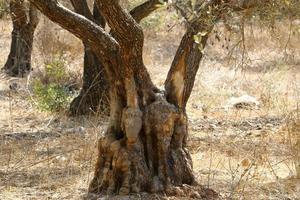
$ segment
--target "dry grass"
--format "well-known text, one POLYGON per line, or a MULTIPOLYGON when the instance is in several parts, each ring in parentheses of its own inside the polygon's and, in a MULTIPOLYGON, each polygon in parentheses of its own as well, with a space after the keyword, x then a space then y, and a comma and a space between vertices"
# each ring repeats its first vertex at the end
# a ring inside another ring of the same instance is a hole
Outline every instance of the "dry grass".
MULTIPOLYGON (((299 55, 300 37, 286 36, 275 40, 269 32, 253 27, 247 27, 246 32, 248 36, 246 41, 247 59, 242 65, 253 67, 247 70, 236 69, 236 66, 241 66, 241 49, 234 50, 232 59, 228 63, 226 45, 232 48, 239 39, 239 35, 232 35, 232 45, 223 39, 230 33, 221 34, 222 41, 218 42, 214 39, 210 40, 196 80, 194 91, 188 105, 190 136, 189 145, 194 163, 194 169, 200 183, 219 192, 224 199, 300 199, 300 180, 295 178, 295 161, 299 153, 296 148, 296 140, 299 136, 300 74, 299 55), (261 103, 260 109, 225 109, 227 101, 231 96, 238 96, 246 94, 256 97, 261 103)), ((98 117, 86 117, 71 119, 59 114, 40 113, 31 101, 26 85, 26 80, 13 80, 1 74, 0 83, 0 199, 80 199, 84 196, 93 172, 96 152, 96 141, 105 129, 107 119, 98 117), (20 88, 16 91, 9 91, 8 86, 11 81, 19 82, 20 88)), ((161 34, 147 31, 144 60, 156 84, 162 86, 177 46, 183 33, 179 24, 172 29, 168 23, 161 34)), ((78 49, 82 49, 80 42, 56 27, 55 31, 41 28, 36 35, 39 40, 35 45, 33 62, 35 70, 43 68, 43 63, 58 51, 63 51, 71 69, 81 72, 82 54, 78 49)), ((4 64, 9 48, 11 26, 8 21, 0 21, 0 66, 4 64)), ((277 33, 284 31, 284 25, 280 24, 277 33)), ((221 26, 218 32, 224 33, 221 26)))

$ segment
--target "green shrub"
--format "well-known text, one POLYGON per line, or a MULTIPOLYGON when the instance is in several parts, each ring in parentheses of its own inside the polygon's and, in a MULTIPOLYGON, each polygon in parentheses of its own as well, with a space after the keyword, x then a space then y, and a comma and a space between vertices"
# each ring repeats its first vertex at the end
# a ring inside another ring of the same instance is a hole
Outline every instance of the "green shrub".
POLYGON ((44 85, 39 81, 38 80, 34 82, 34 86, 33 88, 37 103, 38 108, 44 111, 57 112, 63 111, 66 110, 72 98, 71 94, 70 93, 66 88, 59 85, 55 83, 52 83, 48 85, 44 85))
POLYGON ((64 59, 63 59, 62 55, 58 55, 53 58, 51 62, 45 64, 45 68, 43 72, 33 81, 32 86, 34 95, 38 108, 44 111, 57 112, 65 111, 68 107, 74 95, 70 87, 70 83, 71 75, 67 72, 64 59))

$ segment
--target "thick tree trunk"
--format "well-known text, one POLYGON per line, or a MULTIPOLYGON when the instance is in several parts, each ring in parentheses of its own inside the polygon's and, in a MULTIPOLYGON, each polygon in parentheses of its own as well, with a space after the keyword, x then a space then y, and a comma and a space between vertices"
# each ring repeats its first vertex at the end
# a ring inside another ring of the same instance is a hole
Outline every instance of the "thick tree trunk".
POLYGON ((22 77, 31 70, 31 55, 32 51, 33 43, 34 32, 38 23, 37 10, 30 4, 29 14, 26 13, 26 7, 24 1, 10 1, 10 12, 13 24, 12 39, 11 45, 11 49, 5 65, 4 64, 3 70, 11 76, 17 76, 22 77))
MULTIPOLYGON (((123 78, 126 94, 125 99, 118 96, 118 94, 113 94, 112 99, 119 99, 119 108, 112 109, 119 111, 113 115, 121 129, 109 129, 105 136, 100 140, 98 145, 99 151, 98 160, 96 165, 95 176, 90 186, 89 191, 94 193, 109 194, 121 194, 121 195, 143 191, 152 192, 158 192, 177 193, 179 189, 173 186, 182 186, 182 184, 191 184, 195 183, 195 178, 193 174, 191 157, 186 148, 187 130, 187 118, 185 114, 173 104, 168 102, 163 94, 158 92, 151 81, 148 73, 143 64, 142 58, 143 36, 142 31, 136 22, 125 12, 121 8, 116 2, 97 1, 99 7, 107 21, 112 29, 114 37, 120 45, 123 68, 121 73, 123 78)), ((111 109, 115 106, 111 104, 111 109)))
MULTIPOLYGON (((138 106, 133 103, 129 107, 127 99, 127 106, 122 110, 121 127, 120 132, 108 132, 106 136, 100 139, 98 146, 99 153, 94 178, 90 185, 89 191, 93 193, 108 194, 117 194, 124 195, 144 191, 154 193, 165 192, 172 195, 181 195, 185 193, 186 197, 190 196, 179 188, 184 184, 192 185, 196 184, 191 157, 187 148, 188 129, 187 116, 185 112, 185 105, 190 94, 202 54, 198 44, 193 39, 193 34, 188 30, 182 41, 175 58, 168 77, 176 77, 175 85, 173 85, 166 81, 167 96, 150 87, 151 82, 148 82, 138 76, 135 77, 135 86, 137 91, 141 91, 136 94, 136 98, 139 103, 138 106), (154 98, 146 97, 147 101, 144 100, 145 96, 142 92, 148 87, 147 95, 154 93, 154 98), (184 88, 180 94, 177 91, 184 86, 184 88), (179 76, 185 77, 182 81, 179 76), (177 79, 182 82, 177 84, 177 79)), ((202 39, 202 42, 205 46, 207 36, 202 39)), ((196 199, 200 199, 200 196, 195 196, 196 199)), ((142 74, 136 70, 134 73, 142 74)))
POLYGON ((181 42, 173 62, 165 84, 166 92, 160 92, 154 87, 142 62, 143 34, 139 27, 117 4, 98 0, 98 4, 114 33, 114 37, 120 45, 125 74, 123 74, 127 100, 123 104, 128 105, 122 110, 121 125, 121 133, 109 132, 99 142, 99 153, 94 178, 90 186, 90 192, 114 194, 125 194, 142 191, 153 192, 165 192, 169 194, 179 194, 183 192, 177 187, 185 184, 192 185, 196 183, 193 173, 192 159, 186 147, 188 132, 187 116, 185 110, 186 104, 190 96, 202 56, 202 50, 206 44, 209 33, 214 26, 202 21, 191 23, 181 42), (195 36, 200 32, 206 32, 199 40, 195 41, 195 36))
POLYGON ((195 183, 192 167, 192 161, 189 153, 186 147, 187 129, 187 119, 185 115, 179 112, 175 106, 167 102, 164 97, 157 94, 157 99, 146 107, 144 111, 131 108, 124 108, 122 116, 122 131, 119 137, 111 139, 107 136, 101 139, 98 146, 99 150, 98 160, 96 166, 95 176, 90 186, 90 192, 104 194, 118 194, 125 195, 134 192, 134 193, 143 191, 150 192, 166 192, 170 194, 176 194, 179 189, 173 186, 182 186, 182 184, 186 184, 190 185, 195 183))
MULTIPOLYGON (((83 43, 84 47, 84 62, 83 81, 83 85, 79 95, 71 102, 69 111, 72 116, 80 115, 84 115, 92 112, 94 113, 98 111, 101 112, 108 113, 109 107, 109 86, 103 65, 97 57, 89 45, 83 43)), ((98 10, 96 6, 94 6, 93 13, 91 13, 85 0, 70 0, 76 12, 86 17, 102 27, 105 27, 105 21, 98 10)))

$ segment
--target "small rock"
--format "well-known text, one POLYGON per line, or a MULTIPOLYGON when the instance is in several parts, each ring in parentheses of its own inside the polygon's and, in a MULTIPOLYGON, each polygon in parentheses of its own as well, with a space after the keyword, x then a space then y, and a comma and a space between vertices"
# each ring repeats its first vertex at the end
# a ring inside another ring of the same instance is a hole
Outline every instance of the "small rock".
POLYGON ((216 130, 217 128, 218 127, 214 124, 209 124, 209 130, 212 131, 216 130))
POLYGON ((66 129, 65 132, 69 134, 73 134, 72 133, 76 134, 80 134, 84 135, 86 131, 86 129, 85 128, 80 126, 80 127, 66 129))
POLYGON ((255 97, 247 95, 242 95, 244 96, 237 97, 233 97, 229 99, 227 105, 225 107, 226 109, 230 108, 243 109, 256 109, 258 108, 260 104, 258 100, 255 97))
POLYGON ((68 159, 66 157, 62 156, 56 156, 56 159, 60 161, 66 161, 68 159))

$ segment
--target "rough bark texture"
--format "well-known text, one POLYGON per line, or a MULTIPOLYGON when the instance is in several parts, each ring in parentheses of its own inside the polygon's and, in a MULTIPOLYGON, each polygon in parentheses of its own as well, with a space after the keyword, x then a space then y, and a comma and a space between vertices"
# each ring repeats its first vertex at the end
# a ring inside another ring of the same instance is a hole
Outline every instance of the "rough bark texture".
MULTIPOLYGON (((91 47, 96 54, 102 61, 110 82, 110 124, 104 137, 99 140, 99 153, 94 178, 90 185, 89 191, 94 193, 107 194, 127 194, 140 191, 178 193, 176 186, 195 183, 195 178, 193 174, 191 156, 186 148, 187 130, 187 115, 177 105, 167 100, 163 92, 158 91, 152 82, 142 60, 143 41, 144 37, 141 28, 135 20, 119 6, 118 2, 114 0, 96 0, 97 6, 111 28, 111 35, 106 34, 103 29, 87 19, 79 16, 65 9, 54 1, 38 0, 32 0, 47 16, 75 34, 91 47)), ((185 64, 181 66, 186 68, 185 64)))
MULTIPOLYGON (((84 115, 92 112, 94 113, 98 111, 102 112, 107 113, 109 106, 109 87, 103 65, 88 44, 83 43, 84 47, 84 62, 83 81, 83 85, 79 95, 71 102, 69 111, 72 116, 80 115, 84 115)), ((102 27, 105 27, 105 21, 96 6, 94 6, 93 13, 90 10, 87 4, 86 0, 70 0, 74 8, 75 12, 86 17, 102 27)))
MULTIPOLYGON (((88 45, 84 44, 85 52, 84 61, 84 65, 83 86, 79 96, 75 98, 72 102, 70 106, 70 115, 83 115, 88 113, 91 111, 107 111, 109 106, 109 93, 108 91, 109 85, 107 82, 105 71, 101 62, 94 53, 92 49, 88 45)), ((94 11, 95 12, 91 13, 88 7, 86 0, 70 0, 76 12, 95 22, 97 24, 103 28, 105 27, 105 20, 102 16, 100 11, 97 8, 96 4, 94 4, 94 11)), ((142 19, 146 17, 162 5, 162 2, 158 0, 149 0, 140 5, 133 9, 130 13, 136 22, 139 23, 142 19)))
POLYGON ((166 81, 165 86, 167 100, 181 109, 185 112, 185 108, 193 88, 196 75, 199 68, 199 64, 203 56, 201 50, 205 47, 207 39, 207 35, 201 38, 200 43, 195 42, 194 35, 198 34, 193 31, 195 30, 188 30, 183 37, 178 50, 174 59, 166 81))
MULTIPOLYGON (((192 90, 196 74, 202 55, 201 51, 205 45, 209 33, 214 25, 200 19, 190 23, 176 54, 165 84, 165 93, 157 89, 153 84, 143 62, 142 55, 144 38, 142 29, 133 17, 122 9, 117 0, 96 0, 95 3, 111 29, 111 34, 106 33, 103 29, 92 21, 68 10, 63 7, 54 0, 30 0, 48 17, 78 37, 93 50, 98 59, 102 61, 110 87, 110 122, 106 133, 98 142, 98 155, 94 177, 89 188, 89 192, 100 194, 118 194, 125 195, 130 193, 147 192, 165 192, 169 194, 180 194, 188 196, 178 187, 184 188, 185 184, 191 185, 195 183, 190 155, 186 147, 188 132, 187 116, 185 112, 185 107, 192 90), (199 32, 205 32, 197 42, 193 37, 199 32)), ((217 7, 214 3, 222 3, 223 1, 209 1, 206 5, 202 6, 201 16, 205 17, 207 13, 211 13, 211 8, 217 7)), ((194 198, 201 199, 199 194, 194 198)))
POLYGON ((114 37, 120 45, 120 54, 122 62, 122 75, 126 93, 126 99, 121 100, 120 105, 119 115, 115 115, 121 126, 119 131, 113 130, 109 130, 104 138, 99 141, 99 154, 94 179, 90 186, 90 192, 114 194, 128 194, 132 192, 148 191, 149 192, 160 192, 165 191, 172 193, 176 192, 173 186, 179 186, 183 184, 192 184, 196 181, 193 175, 191 158, 186 148, 187 126, 187 121, 185 113, 183 113, 174 105, 166 101, 164 95, 159 93, 151 81, 148 73, 142 61, 143 33, 141 29, 134 19, 120 7, 116 1, 96 1, 103 15, 112 29, 114 37))
POLYGON ((31 57, 33 42, 34 32, 37 26, 39 19, 38 21, 37 11, 35 7, 30 3, 29 9, 29 13, 27 13, 25 3, 21 0, 16 0, 14 1, 10 1, 10 12, 13 24, 12 39, 10 52, 8 57, 6 63, 3 68, 4 71, 11 76, 17 76, 22 77, 31 70, 31 57))

